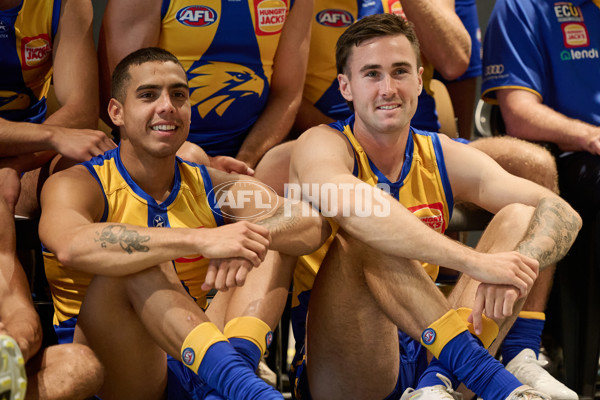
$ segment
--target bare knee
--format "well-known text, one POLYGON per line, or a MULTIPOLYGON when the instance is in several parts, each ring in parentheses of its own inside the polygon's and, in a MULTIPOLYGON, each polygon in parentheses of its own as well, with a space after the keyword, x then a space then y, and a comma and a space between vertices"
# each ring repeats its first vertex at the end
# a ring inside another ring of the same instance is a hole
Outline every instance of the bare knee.
POLYGON ((511 174, 527 179, 547 188, 553 192, 558 193, 558 174, 555 160, 551 153, 545 148, 539 145, 519 139, 506 136, 501 137, 485 138, 472 142, 472 146, 487 154, 511 174))

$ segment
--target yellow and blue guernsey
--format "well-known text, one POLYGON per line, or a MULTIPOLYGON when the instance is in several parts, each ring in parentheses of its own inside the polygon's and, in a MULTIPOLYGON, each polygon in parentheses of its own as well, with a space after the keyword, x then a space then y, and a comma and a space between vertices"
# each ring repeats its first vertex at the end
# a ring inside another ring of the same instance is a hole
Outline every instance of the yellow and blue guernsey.
MULTIPOLYGON (((120 146, 83 164, 97 181, 103 191, 105 204, 101 222, 127 223, 139 226, 183 228, 212 228, 225 224, 215 199, 210 177, 204 166, 190 163, 177 159, 176 163, 174 185, 170 195, 165 201, 159 204, 134 182, 120 160, 120 146)), ((55 255, 44 249, 43 253, 46 273, 51 290, 55 310, 54 321, 55 329, 61 343, 72 341, 73 329, 87 288, 93 275, 64 268, 58 261, 55 255)), ((181 282, 200 307, 207 308, 206 292, 200 289, 206 275, 209 260, 200 255, 190 255, 173 260, 174 265, 181 282)))
MULTIPOLYGON (((441 145, 437 134, 411 128, 406 147, 401 175, 397 182, 392 182, 382 174, 372 162, 360 144, 353 135, 354 115, 343 121, 334 122, 330 126, 343 133, 353 148, 355 161, 353 175, 372 186, 381 185, 389 188, 389 193, 424 223, 438 232, 443 233, 446 229, 450 220, 453 207, 453 196, 446 170, 441 145)), ((337 231, 334 225, 334 231, 324 245, 313 254, 300 257, 294 273, 294 294, 292 302, 292 320, 297 352, 301 350, 305 334, 305 325, 309 298, 315 277, 337 231)), ((439 266, 423 263, 424 268, 434 281, 437 277, 439 266)))
POLYGON ((294 0, 162 0, 162 19, 159 46, 167 49, 177 56, 185 68, 189 80, 192 109, 192 122, 188 140, 198 144, 211 155, 226 155, 235 156, 247 134, 265 107, 268 98, 274 58, 285 21, 294 0))
POLYGON ((2 57, 0 64, 0 117, 11 121, 40 123, 45 119, 46 109, 46 96, 51 82, 52 70, 52 44, 58 27, 61 5, 61 0, 23 0, 20 5, 0 12, 0 53, 2 57))
MULTIPOLYGON (((339 91, 335 58, 335 48, 337 40, 342 34, 354 21, 369 15, 384 13, 391 13, 405 17, 403 9, 399 0, 376 0, 372 1, 354 0, 316 0, 312 25, 309 58, 303 96, 308 101, 324 114, 335 120, 344 120, 350 116, 351 112, 339 91)), ((419 105, 411 124, 419 129, 436 132, 440 129, 435 104, 429 84, 434 72, 432 64, 423 57, 422 61, 425 68, 423 77, 425 89, 418 98, 419 105)))

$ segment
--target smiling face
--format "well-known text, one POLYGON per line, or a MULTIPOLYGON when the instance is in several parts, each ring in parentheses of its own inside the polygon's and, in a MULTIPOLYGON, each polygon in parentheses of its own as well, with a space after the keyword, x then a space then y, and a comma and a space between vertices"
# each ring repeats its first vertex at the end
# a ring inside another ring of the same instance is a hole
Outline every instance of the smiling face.
POLYGON ((399 133, 407 130, 417 107, 417 99, 422 89, 422 67, 418 67, 415 51, 406 36, 399 34, 382 36, 366 40, 353 48, 346 64, 345 73, 338 75, 340 90, 344 98, 353 103, 355 114, 355 132, 367 132, 371 134, 380 134, 399 133))
POLYGON ((129 77, 122 102, 112 98, 109 104, 109 114, 115 125, 119 126, 123 140, 122 149, 126 151, 131 146, 138 155, 145 153, 152 157, 160 158, 173 156, 188 136, 191 117, 191 111, 189 99, 189 90, 186 76, 181 66, 172 62, 152 61, 137 65, 130 65, 128 72, 129 77))

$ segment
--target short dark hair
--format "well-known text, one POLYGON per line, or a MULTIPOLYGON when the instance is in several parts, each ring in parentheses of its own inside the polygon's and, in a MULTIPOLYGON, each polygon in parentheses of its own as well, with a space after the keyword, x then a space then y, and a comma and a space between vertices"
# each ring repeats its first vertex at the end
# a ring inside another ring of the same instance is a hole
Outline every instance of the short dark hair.
POLYGON ((112 75, 111 84, 111 96, 121 102, 123 102, 125 97, 126 86, 131 77, 129 73, 129 70, 132 65, 141 65, 148 62, 172 62, 180 66, 185 74, 185 69, 177 58, 171 53, 164 49, 157 47, 147 47, 134 51, 121 60, 116 67, 112 75))
POLYGON ((415 52, 417 60, 417 67, 421 67, 420 48, 419 43, 412 23, 397 15, 386 13, 381 13, 364 17, 351 25, 339 38, 336 45, 336 62, 337 72, 341 74, 345 74, 346 65, 352 49, 367 40, 378 37, 385 36, 393 36, 401 34, 405 36, 409 41, 415 52))

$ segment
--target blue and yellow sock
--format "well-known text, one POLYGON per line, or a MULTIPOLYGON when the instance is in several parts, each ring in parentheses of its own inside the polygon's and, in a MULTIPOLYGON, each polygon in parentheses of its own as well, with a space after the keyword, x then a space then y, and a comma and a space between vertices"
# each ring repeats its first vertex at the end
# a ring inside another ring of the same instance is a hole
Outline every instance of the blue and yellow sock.
POLYGON ((263 381, 247 366, 246 362, 237 352, 213 323, 206 322, 199 325, 190 332, 184 341, 181 351, 183 363, 199 375, 201 379, 225 398, 245 399, 282 399, 282 395, 263 381))
MULTIPOLYGON (((480 344, 487 348, 491 345, 497 336, 499 331, 498 325, 491 319, 482 314, 482 333, 479 335, 475 335, 474 328, 472 324, 467 320, 472 311, 470 308, 463 307, 456 310, 456 311, 467 327, 468 330, 476 337, 480 344)), ((417 389, 430 386, 441 385, 445 384, 437 377, 438 373, 447 377, 451 381, 453 389, 457 389, 460 383, 456 376, 445 367, 438 359, 434 357, 420 378, 417 389)))
POLYGON ((517 355, 523 350, 527 348, 533 350, 538 357, 541 343, 541 338, 545 323, 545 314, 541 312, 521 311, 518 317, 506 336, 503 342, 501 351, 503 364, 506 365, 517 355))
POLYGON ((496 360, 492 357, 476 338, 469 332, 464 321, 455 310, 451 310, 424 330, 421 339, 422 344, 438 359, 441 365, 454 374, 456 381, 461 381, 471 390, 481 397, 490 400, 507 398, 512 391, 522 384, 496 360))
POLYGON ((244 359, 250 368, 256 370, 261 357, 266 351, 272 340, 273 334, 270 327, 260 319, 255 317, 244 316, 233 319, 227 323, 224 329, 224 334, 233 346, 244 359))

